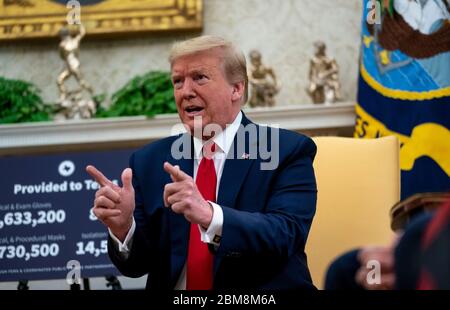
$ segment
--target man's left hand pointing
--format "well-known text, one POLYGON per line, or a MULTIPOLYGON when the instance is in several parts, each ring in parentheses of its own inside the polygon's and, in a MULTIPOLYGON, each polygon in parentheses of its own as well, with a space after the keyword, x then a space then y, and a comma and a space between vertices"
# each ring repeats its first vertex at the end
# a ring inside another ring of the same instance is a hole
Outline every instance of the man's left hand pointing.
POLYGON ((181 170, 178 166, 174 166, 167 162, 164 162, 164 170, 170 175, 173 182, 165 185, 164 192, 164 203, 166 207, 171 207, 172 211, 178 214, 183 214, 188 221, 192 223, 200 224, 204 229, 208 228, 211 222, 213 214, 213 207, 204 199, 192 177, 181 170))

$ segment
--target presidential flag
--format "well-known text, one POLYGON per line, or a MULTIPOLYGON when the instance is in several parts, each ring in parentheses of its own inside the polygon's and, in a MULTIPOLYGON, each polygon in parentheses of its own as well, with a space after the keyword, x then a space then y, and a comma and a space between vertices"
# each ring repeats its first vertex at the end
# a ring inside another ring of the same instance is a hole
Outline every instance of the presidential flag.
POLYGON ((401 144, 400 157, 402 199, 421 192, 441 192, 450 190, 450 21, 449 0, 364 0, 360 63, 360 70, 356 110, 357 118, 355 132, 355 137, 364 138, 374 138, 390 135, 398 136, 401 144))

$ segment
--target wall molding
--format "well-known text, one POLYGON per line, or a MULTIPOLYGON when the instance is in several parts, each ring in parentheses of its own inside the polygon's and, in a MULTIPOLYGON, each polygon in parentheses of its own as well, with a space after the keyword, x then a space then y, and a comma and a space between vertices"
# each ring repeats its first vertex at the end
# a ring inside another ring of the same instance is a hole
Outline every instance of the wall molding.
MULTIPOLYGON (((172 127, 180 122, 177 114, 168 114, 166 115, 159 115, 149 119, 144 116, 81 120, 73 120, 57 122, 46 122, 0 125, 0 154, 10 153, 7 149, 16 149, 34 147, 60 146, 128 141, 150 141, 170 135, 172 127)), ((280 106, 269 108, 248 108, 243 110, 247 116, 256 123, 269 125, 278 124, 280 128, 284 128, 297 131, 309 131, 319 129, 353 127, 355 122, 354 103, 337 103, 332 105, 317 105, 309 104, 280 106)))

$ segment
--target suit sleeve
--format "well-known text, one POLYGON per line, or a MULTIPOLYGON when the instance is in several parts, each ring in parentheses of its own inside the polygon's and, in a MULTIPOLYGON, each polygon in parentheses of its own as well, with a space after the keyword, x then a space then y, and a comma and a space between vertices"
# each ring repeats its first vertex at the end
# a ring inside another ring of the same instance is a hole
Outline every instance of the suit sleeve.
POLYGON ((278 259, 284 259, 304 248, 312 220, 315 213, 317 192, 315 178, 312 164, 316 151, 316 146, 310 138, 299 140, 292 153, 280 164, 266 205, 263 212, 247 212, 222 205, 224 220, 222 239, 216 255, 228 256, 232 253, 239 253, 243 255, 274 257, 278 259))

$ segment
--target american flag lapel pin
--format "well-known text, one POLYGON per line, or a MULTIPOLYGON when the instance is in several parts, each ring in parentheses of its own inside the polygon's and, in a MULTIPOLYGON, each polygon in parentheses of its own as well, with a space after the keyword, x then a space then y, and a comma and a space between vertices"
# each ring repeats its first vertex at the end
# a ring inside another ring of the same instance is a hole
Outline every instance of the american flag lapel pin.
POLYGON ((251 156, 247 153, 242 153, 244 154, 240 157, 243 159, 249 159, 250 157, 251 156))

